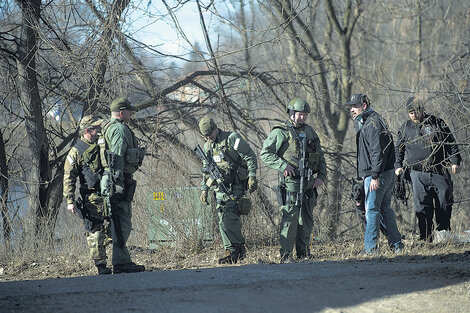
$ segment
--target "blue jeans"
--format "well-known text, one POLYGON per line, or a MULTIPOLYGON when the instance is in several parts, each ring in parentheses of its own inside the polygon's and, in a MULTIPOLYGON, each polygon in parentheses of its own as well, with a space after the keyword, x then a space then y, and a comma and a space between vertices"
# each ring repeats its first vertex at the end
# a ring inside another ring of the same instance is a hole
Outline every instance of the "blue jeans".
POLYGON ((376 190, 370 190, 371 176, 369 176, 364 179, 366 219, 365 238, 365 252, 368 253, 377 249, 378 238, 380 229, 380 215, 382 219, 387 231, 387 240, 391 249, 404 247, 401 241, 401 235, 398 230, 395 215, 390 206, 391 202, 392 190, 395 178, 394 170, 392 169, 379 175, 379 188, 376 190))

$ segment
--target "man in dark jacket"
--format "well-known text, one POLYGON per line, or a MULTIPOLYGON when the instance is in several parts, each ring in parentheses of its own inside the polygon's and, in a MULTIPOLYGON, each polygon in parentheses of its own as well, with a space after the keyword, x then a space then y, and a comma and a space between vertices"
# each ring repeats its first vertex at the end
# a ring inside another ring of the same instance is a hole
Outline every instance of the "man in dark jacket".
POLYGON ((424 102, 422 97, 413 97, 408 100, 407 108, 410 119, 401 126, 398 132, 398 139, 396 147, 396 155, 395 172, 397 176, 404 172, 404 167, 408 167, 411 171, 410 173, 414 198, 414 207, 418 221, 421 240, 432 241, 433 221, 434 211, 436 218, 437 230, 450 230, 450 222, 453 198, 452 193, 452 183, 449 171, 453 174, 459 173, 461 157, 453 135, 449 128, 443 120, 432 115, 424 113, 424 102))
POLYGON ((395 215, 390 206, 392 190, 394 183, 394 164, 395 160, 393 139, 383 118, 376 112, 370 108, 370 101, 366 95, 360 94, 354 94, 346 104, 355 122, 356 132, 357 160, 357 171, 358 177, 364 178, 365 201, 366 217, 365 240, 365 247, 364 254, 371 255, 377 254, 379 229, 380 229, 380 215, 387 230, 387 237, 389 246, 395 253, 399 253, 403 250, 403 245, 401 241, 401 235, 397 228, 395 215))

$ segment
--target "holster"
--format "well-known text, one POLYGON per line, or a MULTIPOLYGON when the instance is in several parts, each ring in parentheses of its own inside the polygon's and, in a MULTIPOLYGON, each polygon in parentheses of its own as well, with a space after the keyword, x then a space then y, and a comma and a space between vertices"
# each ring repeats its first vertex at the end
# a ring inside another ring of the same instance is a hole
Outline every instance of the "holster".
POLYGON ((125 201, 130 202, 133 200, 135 194, 136 188, 136 180, 132 179, 128 179, 130 180, 126 180, 125 195, 125 201))
POLYGON ((276 188, 276 192, 278 203, 280 206, 286 205, 286 188, 283 186, 277 186, 276 188))

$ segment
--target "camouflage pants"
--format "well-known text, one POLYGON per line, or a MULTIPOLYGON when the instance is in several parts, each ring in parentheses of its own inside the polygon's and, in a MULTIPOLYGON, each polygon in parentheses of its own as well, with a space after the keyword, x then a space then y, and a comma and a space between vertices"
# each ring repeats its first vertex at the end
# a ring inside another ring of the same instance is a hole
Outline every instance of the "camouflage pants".
POLYGON ((98 224, 91 232, 87 232, 87 236, 86 236, 91 258, 93 259, 96 266, 101 265, 106 265, 107 256, 106 255, 105 241, 106 237, 106 232, 102 224, 98 224))
POLYGON ((103 199, 98 195, 93 193, 88 195, 83 195, 84 207, 87 211, 91 215, 93 224, 91 231, 86 231, 87 246, 88 244, 91 259, 94 261, 95 265, 106 265, 107 256, 105 247, 109 239, 109 230, 108 223, 104 220, 103 213, 103 199))
POLYGON ((313 227, 313 209, 315 206, 317 201, 314 195, 309 198, 304 198, 302 212, 299 216, 299 206, 295 206, 296 199, 295 198, 295 193, 289 193, 286 200, 286 205, 281 206, 282 218, 280 225, 280 250, 281 256, 288 255, 292 253, 295 244, 297 256, 308 256, 310 253, 310 238, 313 227))
POLYGON ((219 192, 216 193, 217 204, 217 208, 219 219, 219 229, 225 250, 234 251, 235 247, 245 243, 245 240, 242 234, 242 225, 240 219, 240 215, 238 211, 238 201, 244 193, 244 185, 232 185, 233 195, 237 200, 232 200, 229 195, 219 192))

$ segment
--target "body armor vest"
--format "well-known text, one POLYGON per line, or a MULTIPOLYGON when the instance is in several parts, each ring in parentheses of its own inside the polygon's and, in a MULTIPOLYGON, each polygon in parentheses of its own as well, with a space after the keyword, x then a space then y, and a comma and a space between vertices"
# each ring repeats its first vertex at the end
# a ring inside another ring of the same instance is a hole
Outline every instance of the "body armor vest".
POLYGON ((91 144, 87 143, 80 139, 79 139, 74 146, 77 149, 82 161, 81 165, 82 169, 79 174, 81 186, 86 186, 86 188, 80 188, 90 191, 96 191, 100 190, 100 181, 103 167, 102 167, 100 159, 100 148, 98 144, 91 144))
MULTIPOLYGON (((307 150, 306 152, 308 164, 308 168, 312 169, 313 174, 317 173, 321 152, 320 140, 315 132, 309 125, 304 125, 293 130, 298 134, 304 133, 307 137, 307 150)), ((301 157, 300 144, 297 143, 292 133, 288 129, 287 125, 278 125, 273 127, 273 129, 278 128, 282 129, 288 133, 288 139, 281 146, 278 152, 279 156, 281 157, 294 167, 298 168, 301 157)))
POLYGON ((231 133, 220 131, 219 135, 222 140, 218 143, 209 143, 209 154, 212 159, 223 173, 225 178, 225 182, 231 184, 238 184, 244 182, 248 177, 248 171, 246 162, 242 159, 234 149, 228 145, 228 138, 231 133))

